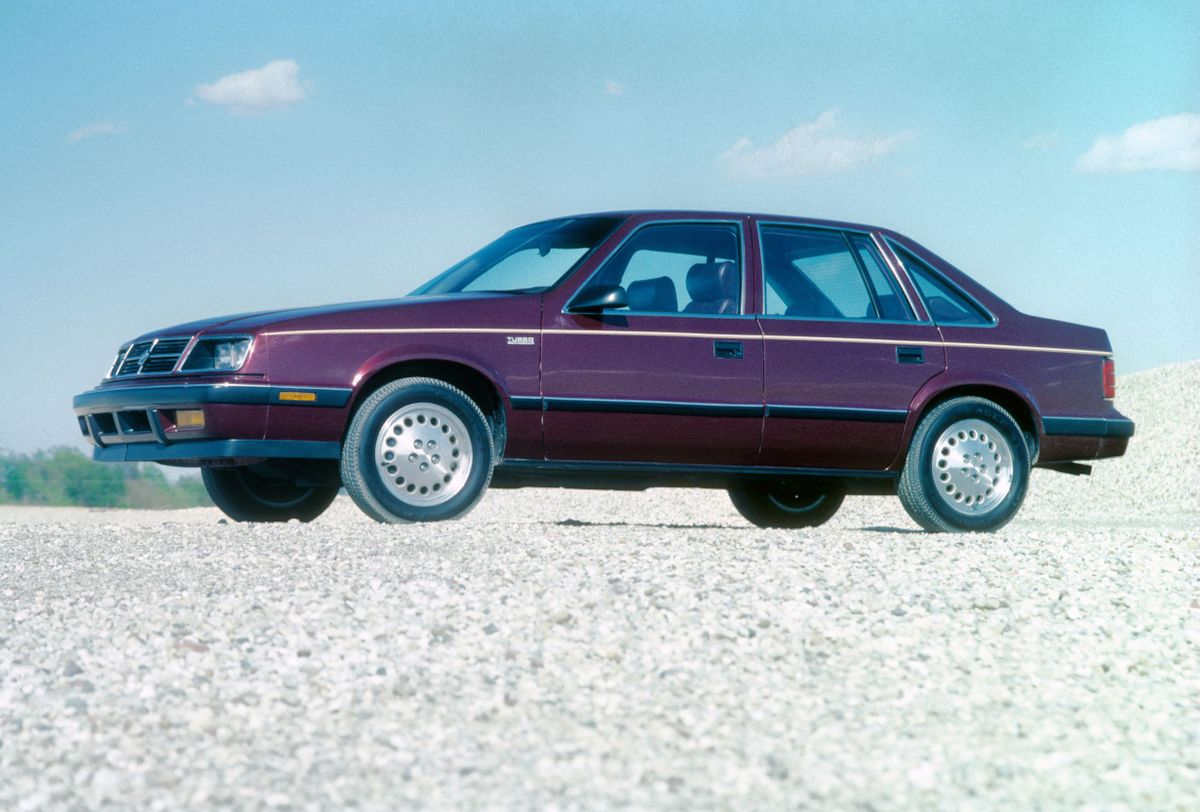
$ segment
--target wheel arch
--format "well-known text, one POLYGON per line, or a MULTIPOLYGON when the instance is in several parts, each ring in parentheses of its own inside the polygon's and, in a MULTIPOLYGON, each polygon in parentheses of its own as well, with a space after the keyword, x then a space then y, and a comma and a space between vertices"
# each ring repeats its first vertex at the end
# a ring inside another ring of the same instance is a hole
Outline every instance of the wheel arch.
POLYGON ((973 396, 985 398, 999 405, 1011 414, 1025 436, 1030 456, 1031 465, 1036 462, 1041 442, 1041 431, 1040 411, 1032 394, 1016 380, 1000 374, 985 373, 974 376, 956 376, 947 379, 940 375, 932 379, 917 393, 910 406, 898 455, 889 468, 893 469, 902 466, 917 427, 928 412, 943 402, 956 397, 973 396))
POLYGON ((507 430, 504 399, 501 388, 492 376, 476 366, 455 359, 425 357, 394 360, 379 365, 361 376, 348 406, 346 420, 342 430, 343 441, 359 405, 375 391, 390 382, 408 377, 426 377, 441 380, 461 390, 476 404, 487 419, 492 432, 497 459, 501 459, 507 436, 507 430))

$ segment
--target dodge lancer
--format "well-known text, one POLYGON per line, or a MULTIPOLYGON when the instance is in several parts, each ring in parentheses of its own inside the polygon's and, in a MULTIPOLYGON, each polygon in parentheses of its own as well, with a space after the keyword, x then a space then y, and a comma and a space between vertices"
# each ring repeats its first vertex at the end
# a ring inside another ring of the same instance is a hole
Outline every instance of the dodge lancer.
POLYGON ((929 250, 888 228, 794 217, 682 211, 636 211, 564 217, 515 228, 400 299, 255 313, 192 322, 147 333, 123 344, 102 383, 73 400, 80 430, 99 461, 146 461, 200 468, 211 499, 232 519, 246 521, 313 520, 329 506, 342 486, 365 513, 384 523, 455 519, 470 510, 490 487, 703 487, 727 490, 736 509, 758 527, 816 526, 832 517, 847 494, 895 494, 916 522, 929 531, 989 531, 1004 525, 1020 509, 1034 466, 1072 474, 1089 473, 1091 461, 1123 454, 1135 427, 1116 410, 1113 351, 1104 330, 1024 314, 929 250))

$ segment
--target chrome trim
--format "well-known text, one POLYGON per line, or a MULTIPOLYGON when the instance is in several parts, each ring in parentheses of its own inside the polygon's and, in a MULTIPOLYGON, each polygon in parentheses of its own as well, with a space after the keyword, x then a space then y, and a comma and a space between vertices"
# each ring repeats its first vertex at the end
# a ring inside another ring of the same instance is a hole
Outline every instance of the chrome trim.
POLYGON ((142 342, 136 339, 121 347, 118 352, 118 357, 103 380, 123 380, 146 377, 156 377, 174 374, 178 370, 181 360, 194 344, 195 335, 164 335, 149 340, 150 346, 146 357, 148 361, 161 341, 184 341, 185 345, 170 370, 155 372, 142 372, 141 368, 144 363, 138 365, 138 371, 120 374, 120 370, 128 359, 130 353, 135 345, 142 342))
MULTIPOLYGON (((890 338, 865 338, 834 336, 777 336, 769 335, 708 332, 611 329, 550 328, 538 330, 503 328, 331 328, 330 329, 292 330, 265 333, 261 335, 421 334, 510 334, 515 331, 543 335, 602 336, 640 336, 725 339, 734 340, 801 341, 844 343, 863 343, 916 345, 1078 354, 1108 357, 1112 355, 1111 350, 1094 350, 1075 348, 931 340, 914 340, 908 337, 890 338)), ((901 324, 930 326, 930 322, 908 321, 901 324)), ((714 316, 701 315, 696 318, 713 318, 714 316)), ((623 316, 619 311, 614 311, 614 315, 623 316)), ((665 314, 646 314, 657 317, 665 314)), ((751 316, 748 320, 762 317, 751 316)))
POLYGON ((564 315, 576 315, 569 310, 572 301, 611 260, 632 237, 647 227, 661 225, 694 224, 723 224, 734 225, 738 230, 739 252, 739 270, 741 278, 741 287, 739 299, 739 314, 696 314, 622 310, 602 311, 599 315, 609 314, 626 316, 631 315, 662 316, 683 316, 691 318, 734 317, 754 316, 753 312, 747 313, 747 286, 749 273, 746 264, 746 250, 748 218, 735 219, 723 218, 680 218, 652 220, 637 225, 624 237, 602 258, 597 266, 566 301, 560 312, 564 315))
MULTIPOLYGON (((761 300, 759 304, 760 317, 769 318, 787 318, 802 321, 817 321, 871 323, 929 324, 931 322, 921 319, 902 280, 895 273, 883 251, 879 251, 885 265, 908 302, 912 318, 902 320, 855 318, 846 317, 838 318, 827 318, 792 316, 786 316, 782 314, 766 314, 766 283, 762 230, 763 226, 778 226, 793 229, 831 231, 842 235, 849 234, 864 235, 870 238, 878 251, 879 247, 875 240, 875 232, 852 227, 846 228, 829 225, 813 225, 775 220, 761 219, 756 221, 758 233, 759 273, 761 280, 761 300)), ((846 240, 851 256, 864 279, 869 294, 872 287, 867 269, 855 250, 853 244, 846 240)), ((870 295, 872 303, 876 304, 874 295, 870 295)))
POLYGON ((781 320, 818 322, 874 324, 911 325, 926 327, 932 326, 929 322, 912 319, 899 320, 889 319, 873 319, 844 317, 838 318, 822 317, 791 316, 776 314, 770 315, 760 315, 756 318, 767 320, 781 320))
POLYGON ((265 336, 306 335, 322 335, 377 334, 381 335, 402 334, 523 334, 543 332, 537 328, 508 327, 494 328, 447 327, 423 327, 419 328, 329 328, 268 331, 259 334, 265 336))
MULTIPOLYGON (((709 332, 638 330, 621 328, 608 329, 560 328, 549 328, 540 331, 544 334, 555 335, 587 336, 629 336, 652 337, 672 337, 729 340, 762 340, 762 333, 748 334, 709 332)), ((646 314, 655 317, 662 314, 646 314)), ((753 321, 754 317, 750 317, 747 321, 753 321)))
MULTIPOLYGON (((942 324, 935 321, 922 297, 922 303, 929 318, 940 327, 987 329, 998 326, 999 320, 994 313, 974 296, 928 263, 918 257, 913 257, 918 261, 950 288, 956 291, 981 311, 986 317, 990 319, 990 323, 982 325, 976 324, 960 324, 950 323, 942 324)), ((914 252, 886 237, 884 239, 892 250, 897 262, 901 264, 918 294, 922 295, 912 273, 905 267, 900 251, 910 254, 914 252)))
POLYGON ((878 232, 872 231, 870 236, 877 250, 902 290, 917 323, 932 324, 932 320, 922 301, 920 309, 916 306, 915 302, 905 283, 906 278, 915 291, 916 287, 907 274, 900 261, 885 244, 883 237, 878 232), (920 313, 924 313, 925 317, 921 317, 920 313), (904 270, 904 276, 899 272, 904 270))

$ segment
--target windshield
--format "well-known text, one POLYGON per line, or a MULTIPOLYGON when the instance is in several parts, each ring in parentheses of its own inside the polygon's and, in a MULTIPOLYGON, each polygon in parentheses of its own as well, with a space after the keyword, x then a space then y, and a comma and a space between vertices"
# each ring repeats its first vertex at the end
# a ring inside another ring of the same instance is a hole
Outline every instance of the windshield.
POLYGON ((616 217, 587 217, 549 221, 525 226, 512 230, 413 291, 413 296, 466 292, 534 293, 548 290, 569 275, 590 251, 598 245, 621 221, 616 217))

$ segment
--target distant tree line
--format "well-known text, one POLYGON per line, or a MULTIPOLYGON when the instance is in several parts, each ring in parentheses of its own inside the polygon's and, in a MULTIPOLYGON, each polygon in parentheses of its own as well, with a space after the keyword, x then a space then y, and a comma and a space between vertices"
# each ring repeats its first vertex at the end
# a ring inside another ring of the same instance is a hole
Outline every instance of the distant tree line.
POLYGON ((54 448, 29 454, 18 454, 0 451, 0 504, 8 504, 165 509, 212 505, 200 478, 194 475, 185 476, 171 483, 157 465, 148 463, 96 463, 76 449, 54 448))

